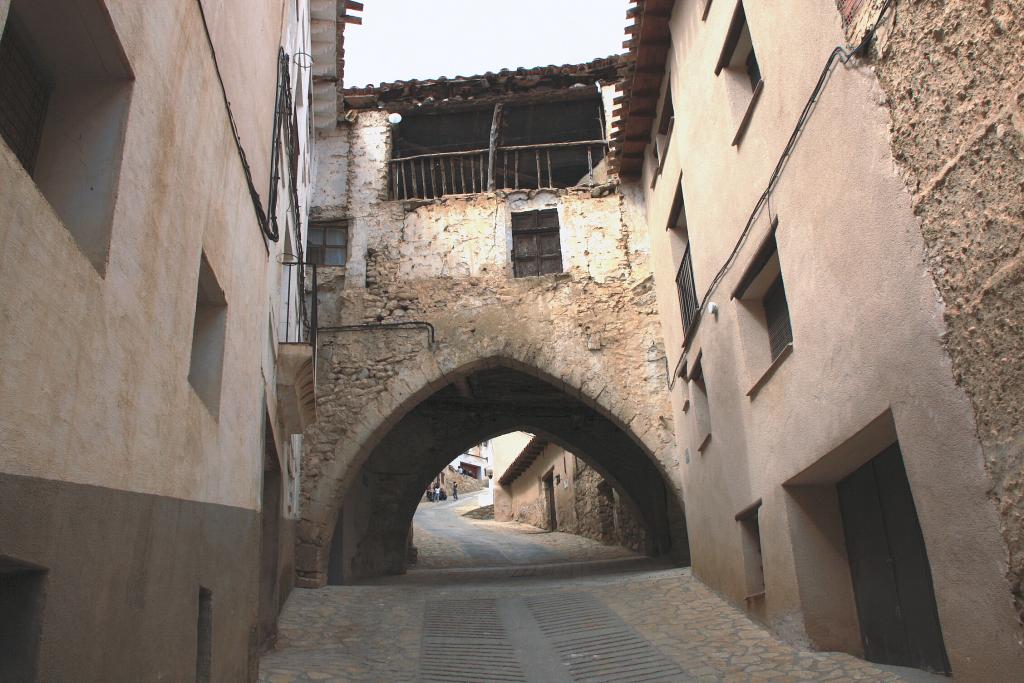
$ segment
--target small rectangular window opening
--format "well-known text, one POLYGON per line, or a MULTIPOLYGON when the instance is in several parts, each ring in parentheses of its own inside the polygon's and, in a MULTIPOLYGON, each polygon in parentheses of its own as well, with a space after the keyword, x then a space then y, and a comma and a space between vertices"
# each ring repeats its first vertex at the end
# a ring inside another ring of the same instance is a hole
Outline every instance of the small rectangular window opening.
POLYGON ((748 600, 762 596, 765 591, 765 586, 759 518, 760 500, 751 510, 742 512, 738 519, 740 524, 746 581, 746 596, 748 600))
POLYGON ((779 358, 793 339, 790 316, 775 236, 778 224, 777 217, 773 222, 771 231, 759 247, 740 279, 732 295, 733 298, 741 299, 749 306, 759 306, 763 315, 764 328, 767 333, 768 343, 772 362, 779 358))
POLYGON ((706 383, 702 365, 702 354, 699 354, 690 372, 691 391, 690 391, 696 425, 697 443, 697 452, 703 452, 710 441, 712 428, 711 424, 710 409, 706 383))
POLYGON ((318 265, 327 266, 345 266, 347 261, 348 233, 348 220, 337 220, 335 221, 319 221, 310 223, 307 245, 307 256, 309 261, 318 265))
POLYGON ((195 676, 196 683, 209 683, 212 679, 212 633, 213 625, 212 602, 212 590, 200 586, 198 597, 197 620, 197 642, 195 676))
POLYGON ((682 235, 686 235, 688 226, 687 221, 682 184, 682 177, 676 186, 674 199, 672 204, 668 222, 666 226, 669 230, 679 231, 682 235))
POLYGON ((514 276, 518 278, 559 273, 563 272, 560 242, 558 217, 556 209, 512 213, 512 256, 514 276))
POLYGON ((694 276, 690 244, 688 243, 682 260, 676 275, 676 282, 679 295, 683 324, 684 336, 688 334, 691 328, 697 319, 700 303, 697 293, 694 276))
POLYGON ((219 408, 226 329, 226 312, 227 306, 224 294, 204 254, 201 259, 198 281, 190 366, 188 380, 205 405, 215 417, 219 414, 219 408))
POLYGON ((742 1, 737 6, 727 34, 725 43, 714 73, 718 75, 726 68, 745 74, 749 86, 750 92, 754 91, 761 80, 761 72, 755 52, 742 1))
POLYGON ((0 644, 0 681, 33 681, 37 679, 39 641, 42 624, 46 569, 11 558, 0 555, 0 644))
MULTIPOLYGON (((667 152, 674 123, 674 110, 671 83, 669 82, 667 84, 655 138, 655 150, 656 156, 659 166, 659 175, 661 168, 665 164, 667 152)), ((670 81, 667 77, 666 81, 670 81)))
POLYGON ((792 341, 792 332, 788 307, 781 273, 769 287, 763 299, 763 304, 769 339, 772 360, 777 359, 782 352, 792 341))
POLYGON ((133 77, 112 22, 102 2, 65 3, 13 0, 0 42, 0 93, 4 94, 0 112, 0 137, 7 143, 90 262, 99 273, 105 273, 133 77))
POLYGON ((33 54, 28 38, 16 17, 11 15, 0 39, 0 92, 4 92, 5 106, 0 107, 0 134, 12 149, 27 172, 32 175, 41 140, 48 102, 52 88, 39 61, 33 54))

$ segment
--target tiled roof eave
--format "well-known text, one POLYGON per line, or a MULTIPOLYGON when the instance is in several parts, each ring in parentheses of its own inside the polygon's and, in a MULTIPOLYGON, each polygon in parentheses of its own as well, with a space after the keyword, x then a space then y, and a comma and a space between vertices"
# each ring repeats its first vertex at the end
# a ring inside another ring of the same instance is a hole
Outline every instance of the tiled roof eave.
POLYGON ((629 50, 623 59, 623 78, 618 87, 622 94, 616 98, 616 108, 613 112, 613 131, 611 141, 612 164, 622 177, 638 177, 642 169, 643 154, 649 140, 656 116, 655 108, 665 72, 665 65, 671 44, 669 25, 674 0, 633 0, 634 4, 627 12, 627 19, 635 20, 624 31, 630 37, 623 45, 629 50))

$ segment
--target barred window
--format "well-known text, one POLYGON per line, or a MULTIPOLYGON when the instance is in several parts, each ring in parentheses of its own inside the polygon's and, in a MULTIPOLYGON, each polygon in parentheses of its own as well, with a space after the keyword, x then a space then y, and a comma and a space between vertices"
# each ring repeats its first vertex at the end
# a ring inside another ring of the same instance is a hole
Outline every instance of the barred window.
POLYGON ((51 87, 40 65, 33 55, 28 38, 16 19, 12 15, 7 22, 0 40, 0 104, 0 133, 29 174, 33 173, 41 139, 51 87))
POLYGON ((307 255, 309 261, 318 265, 329 266, 345 266, 347 259, 348 233, 348 222, 344 220, 325 222, 315 222, 310 224, 307 248, 307 255))
POLYGON ((772 360, 776 359, 793 339, 789 312, 782 277, 778 276, 764 295, 763 304, 769 339, 772 360))
POLYGON ((559 273, 563 271, 557 210, 550 209, 516 213, 512 213, 512 238, 513 242, 512 257, 515 277, 524 277, 559 273))
POLYGON ((679 295, 683 321, 684 336, 688 333, 696 320, 700 305, 695 284, 690 247, 689 243, 676 276, 676 282, 679 295))

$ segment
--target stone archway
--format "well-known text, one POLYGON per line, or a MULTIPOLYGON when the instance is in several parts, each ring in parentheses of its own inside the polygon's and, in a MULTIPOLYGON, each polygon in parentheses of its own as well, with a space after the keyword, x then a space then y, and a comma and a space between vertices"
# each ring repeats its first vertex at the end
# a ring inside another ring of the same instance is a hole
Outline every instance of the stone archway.
MULTIPOLYGON (((387 387, 369 392, 373 399, 349 403, 359 416, 334 442, 329 461, 307 463, 318 468, 317 477, 305 476, 307 505, 299 533, 298 567, 301 585, 321 586, 326 580, 327 558, 339 511, 344 508, 345 563, 352 578, 402 571, 408 525, 425 483, 460 450, 498 434, 519 429, 540 433, 583 457, 631 498, 657 539, 655 552, 673 552, 681 562, 688 560, 680 489, 668 474, 676 467, 670 423, 665 417, 663 373, 603 374, 601 364, 578 365, 555 357, 547 347, 503 348, 504 352, 457 364, 450 354, 427 348, 408 355, 408 350, 418 342, 423 347, 423 330, 353 335, 331 350, 331 358, 352 358, 371 349, 401 369, 384 382, 362 369, 332 365, 339 386, 387 387), (660 380, 660 386, 645 386, 644 377, 660 380)), ((322 439, 309 453, 325 453, 322 439)))

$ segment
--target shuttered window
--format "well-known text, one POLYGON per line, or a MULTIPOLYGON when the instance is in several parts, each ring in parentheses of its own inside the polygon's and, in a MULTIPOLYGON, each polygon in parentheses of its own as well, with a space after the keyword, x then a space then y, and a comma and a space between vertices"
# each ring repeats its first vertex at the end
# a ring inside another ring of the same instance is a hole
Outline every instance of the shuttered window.
POLYGON ((512 257, 515 277, 526 277, 559 273, 563 272, 560 244, 558 216, 556 209, 546 209, 512 214, 512 238, 513 242, 512 257))
POLYGON ((688 333, 696 319, 700 303, 698 298, 694 279, 690 245, 688 244, 676 277, 677 288, 679 293, 683 324, 684 335, 688 333))
POLYGON ((768 289, 764 296, 763 303, 769 338, 772 360, 776 359, 793 339, 787 302, 782 279, 780 275, 768 289))
POLYGON ((50 91, 50 87, 39 65, 31 53, 27 39, 21 30, 14 16, 8 19, 0 44, 0 134, 15 153, 25 169, 31 174, 33 172, 42 134, 50 91))
POLYGON ((326 222, 318 222, 310 224, 307 249, 309 261, 318 265, 329 266, 345 266, 347 258, 348 228, 347 220, 326 222))

